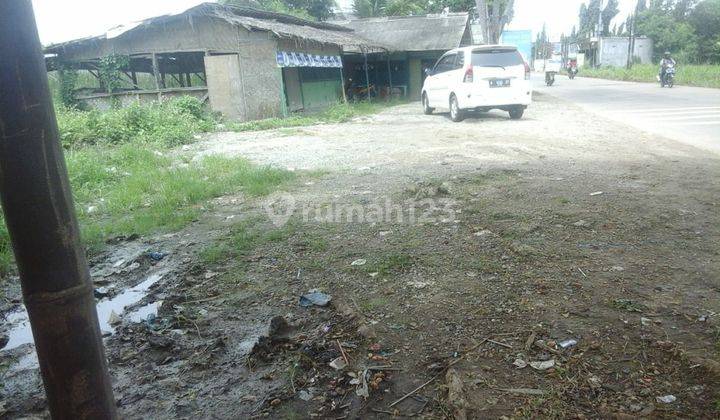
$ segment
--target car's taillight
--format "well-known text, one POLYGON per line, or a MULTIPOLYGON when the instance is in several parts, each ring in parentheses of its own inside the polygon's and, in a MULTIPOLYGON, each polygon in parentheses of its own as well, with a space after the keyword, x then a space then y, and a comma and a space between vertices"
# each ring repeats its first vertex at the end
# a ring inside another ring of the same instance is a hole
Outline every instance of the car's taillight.
POLYGON ((530 66, 529 66, 527 62, 524 62, 525 70, 525 80, 530 80, 531 72, 530 66))
POLYGON ((472 66, 470 67, 468 67, 465 72, 463 82, 468 83, 472 83, 473 81, 473 70, 472 66))

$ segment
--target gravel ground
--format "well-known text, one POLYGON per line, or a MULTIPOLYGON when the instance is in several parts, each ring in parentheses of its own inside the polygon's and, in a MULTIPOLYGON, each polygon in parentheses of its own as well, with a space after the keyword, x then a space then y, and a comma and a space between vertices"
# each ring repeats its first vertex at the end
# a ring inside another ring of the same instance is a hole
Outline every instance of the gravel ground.
MULTIPOLYGON (((145 301, 164 300, 156 321, 151 326, 125 325, 107 343, 120 411, 127 418, 217 417, 224 418, 388 418, 395 416, 493 418, 676 418, 718 418, 720 403, 718 343, 720 295, 720 159, 716 156, 603 119, 546 96, 538 96, 522 121, 510 121, 506 113, 492 112, 455 124, 445 114, 422 116, 419 104, 407 104, 347 123, 247 133, 218 133, 182 151, 199 157, 210 154, 241 155, 259 163, 279 166, 302 172, 300 183, 257 204, 236 196, 218 200, 204 218, 177 235, 159 240, 171 256, 163 262, 168 274, 145 301), (204 257, 206 247, 253 236, 261 232, 253 247, 224 260, 204 257), (327 308, 301 308, 297 297, 313 288, 331 294, 333 304, 327 308), (277 315, 290 322, 290 332, 270 333, 258 351, 252 340, 277 315), (345 360, 349 367, 333 369, 338 360, 345 360)), ((44 409, 38 381, 27 374, 6 377, 0 396, 12 418, 44 409)))

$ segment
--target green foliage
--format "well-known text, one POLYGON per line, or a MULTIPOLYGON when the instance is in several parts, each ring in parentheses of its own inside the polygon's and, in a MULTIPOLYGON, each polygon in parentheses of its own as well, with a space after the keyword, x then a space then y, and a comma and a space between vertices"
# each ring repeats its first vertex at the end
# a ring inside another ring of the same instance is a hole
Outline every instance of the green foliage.
POLYGON ((636 9, 637 20, 636 25, 638 34, 647 36, 654 40, 655 48, 655 59, 658 60, 664 51, 671 51, 679 61, 686 63, 720 63, 720 0, 651 0, 648 8, 644 0, 640 0, 636 9))
POLYGON ((606 6, 601 13, 601 17, 603 28, 603 35, 607 36, 612 35, 615 33, 610 31, 610 26, 611 22, 619 12, 618 4, 618 0, 609 0, 606 6))
POLYGON ((332 8, 334 4, 334 0, 236 0, 220 0, 221 4, 243 7, 250 7, 289 15, 309 20, 328 20, 332 15, 332 8))
POLYGON ((671 13, 664 12, 663 9, 659 8, 651 8, 638 16, 637 21, 637 28, 639 33, 649 37, 654 41, 654 58, 657 62, 665 51, 672 51, 682 62, 696 62, 698 55, 698 40, 693 28, 689 23, 685 22, 676 21, 671 13))
POLYGON ((99 68, 99 78, 104 89, 109 93, 113 93, 123 86, 124 82, 123 70, 129 67, 130 61, 129 57, 115 54, 111 54, 100 59, 99 68))
MULTIPOLYGON (((593 68, 585 68, 581 70, 581 75, 587 77, 592 77, 615 80, 642 82, 656 82, 656 77, 658 73, 658 66, 653 64, 646 65, 635 65, 629 70, 622 68, 611 67, 593 68)), ((675 82, 678 85, 685 85, 703 87, 720 88, 720 65, 689 65, 679 64, 675 82)))
POLYGON ((713 63, 720 63, 720 0, 705 0, 698 4, 689 15, 688 20, 693 27, 699 39, 699 43, 698 47, 700 56, 713 63))
POLYGON ((75 91, 79 76, 78 71, 70 66, 64 65, 60 65, 57 71, 57 78, 58 82, 57 89, 57 96, 61 104, 67 107, 77 107, 77 101, 75 91))
POLYGON ((286 118, 273 118, 262 120, 251 121, 240 123, 233 123, 228 126, 230 130, 239 132, 275 129, 287 127, 294 127, 311 125, 321 123, 339 123, 348 121, 359 116, 375 113, 389 106, 397 105, 399 102, 395 101, 383 102, 370 102, 365 101, 356 103, 342 103, 335 105, 320 113, 312 115, 296 115, 286 118))
MULTIPOLYGON (((60 106, 57 113, 62 141, 66 148, 65 157, 84 242, 90 250, 98 250, 107 239, 118 235, 143 234, 181 229, 200 215, 207 200, 230 193, 240 191, 249 196, 260 196, 268 193, 295 176, 290 172, 269 167, 259 167, 242 158, 227 158, 216 156, 184 162, 178 162, 177 152, 167 153, 170 147, 190 141, 195 133, 213 129, 215 122, 206 114, 199 100, 188 96, 158 104, 132 106, 126 109, 103 112, 70 110, 60 106)), ((0 211, 0 277, 11 269, 12 255, 7 229, 0 211)))
POLYGON ((74 148, 89 145, 116 145, 130 142, 152 144, 168 147, 188 143, 196 132, 206 132, 212 130, 215 124, 198 99, 188 96, 146 105, 134 104, 122 109, 115 109, 103 112, 95 110, 83 111, 61 107, 57 110, 61 141, 64 148, 74 148))

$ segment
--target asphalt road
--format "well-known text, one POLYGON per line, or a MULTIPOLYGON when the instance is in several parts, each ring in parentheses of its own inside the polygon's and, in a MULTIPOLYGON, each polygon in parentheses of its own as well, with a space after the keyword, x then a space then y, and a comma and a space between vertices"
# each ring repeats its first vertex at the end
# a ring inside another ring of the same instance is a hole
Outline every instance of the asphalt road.
POLYGON ((658 84, 623 82, 578 77, 573 81, 564 76, 558 76, 553 87, 546 87, 544 83, 544 75, 537 73, 533 75, 533 84, 536 91, 548 94, 574 103, 589 111, 652 133, 660 135, 720 154, 720 89, 677 86, 671 89, 661 88, 658 84))

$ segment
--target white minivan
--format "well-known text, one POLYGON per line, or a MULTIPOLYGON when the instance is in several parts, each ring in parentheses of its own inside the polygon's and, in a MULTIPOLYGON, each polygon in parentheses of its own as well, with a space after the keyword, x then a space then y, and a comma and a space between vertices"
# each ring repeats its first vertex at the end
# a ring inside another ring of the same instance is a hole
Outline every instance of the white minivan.
POLYGON ((422 103, 425 114, 431 114, 435 108, 449 108, 451 119, 456 122, 462 121, 466 112, 471 110, 484 111, 499 109, 508 111, 512 119, 520 119, 532 99, 532 88, 530 80, 530 68, 515 46, 483 45, 457 48, 447 52, 440 58, 432 69, 428 69, 422 92, 422 103))

